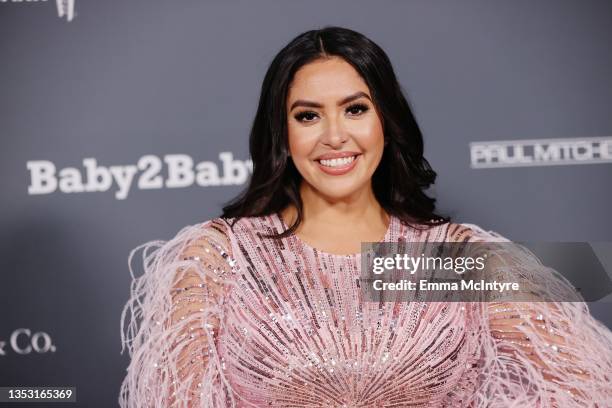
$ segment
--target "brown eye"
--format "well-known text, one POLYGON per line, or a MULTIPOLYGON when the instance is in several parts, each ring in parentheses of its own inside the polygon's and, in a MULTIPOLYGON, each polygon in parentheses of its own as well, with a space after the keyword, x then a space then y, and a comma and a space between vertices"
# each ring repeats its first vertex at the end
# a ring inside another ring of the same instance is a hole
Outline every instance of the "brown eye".
POLYGON ((368 106, 363 104, 354 104, 348 107, 347 106, 346 112, 348 113, 352 116, 357 116, 369 110, 368 106))
POLYGON ((295 114, 295 119, 301 122, 310 122, 316 119, 317 115, 315 112, 309 111, 304 111, 306 112, 301 112, 296 115, 295 114))

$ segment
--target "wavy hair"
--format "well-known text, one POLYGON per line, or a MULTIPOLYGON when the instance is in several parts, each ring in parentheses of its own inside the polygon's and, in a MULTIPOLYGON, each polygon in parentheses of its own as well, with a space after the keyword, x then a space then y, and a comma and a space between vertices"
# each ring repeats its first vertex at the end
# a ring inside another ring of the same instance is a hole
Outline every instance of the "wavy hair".
POLYGON ((340 27, 329 26, 321 29, 307 31, 297 36, 278 53, 270 64, 263 81, 259 103, 250 134, 250 154, 253 164, 253 172, 248 187, 224 207, 221 217, 225 219, 268 215, 279 212, 291 204, 297 209, 297 219, 284 233, 268 237, 280 238, 292 234, 303 220, 303 205, 299 190, 302 178, 289 155, 286 106, 288 90, 295 74, 301 67, 318 59, 334 56, 342 58, 353 66, 365 81, 372 95, 374 104, 381 116, 385 142, 382 160, 372 176, 372 186, 375 197, 388 214, 395 215, 408 225, 421 224, 429 226, 450 222, 450 217, 443 217, 435 213, 435 199, 428 196, 424 191, 435 182, 436 175, 423 155, 424 146, 421 132, 398 82, 388 56, 377 44, 358 32, 340 27))

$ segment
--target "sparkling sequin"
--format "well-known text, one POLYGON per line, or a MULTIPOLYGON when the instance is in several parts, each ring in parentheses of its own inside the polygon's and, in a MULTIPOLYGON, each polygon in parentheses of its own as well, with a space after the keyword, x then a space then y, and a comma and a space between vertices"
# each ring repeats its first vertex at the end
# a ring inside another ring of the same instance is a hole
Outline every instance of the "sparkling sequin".
MULTIPOLYGON (((277 215, 241 218, 230 228, 219 218, 206 223, 206 234, 196 227, 187 228, 152 257, 147 257, 145 279, 132 286, 132 317, 145 319, 139 331, 135 322, 128 325, 126 342, 133 358, 121 390, 120 406, 259 407, 295 408, 333 407, 370 408, 507 406, 508 401, 519 402, 519 406, 568 406, 587 406, 588 396, 579 391, 586 375, 589 392, 603 402, 609 395, 611 334, 596 326, 581 305, 559 304, 552 307, 505 303, 368 302, 363 299, 360 283, 360 254, 334 255, 306 245, 293 234, 278 241, 262 235, 281 232, 285 226, 277 215), (575 342, 581 333, 571 323, 579 323, 585 335, 580 343, 575 342), (574 397, 584 403, 575 405, 574 397)), ((445 224, 419 230, 406 225, 393 215, 384 242, 410 242, 471 241, 475 230, 463 224, 445 224)), ((537 271, 538 263, 527 263, 514 272, 522 276, 529 270, 537 271)), ((509 268, 499 268, 500 281, 509 268)))
MULTIPOLYGON (((443 403, 447 394, 455 388, 466 371, 466 361, 475 361, 477 346, 466 334, 471 324, 464 316, 461 322, 457 321, 458 311, 466 308, 461 304, 398 303, 394 306, 363 301, 359 291, 360 255, 334 255, 310 247, 294 236, 283 239, 280 245, 271 239, 261 239, 254 232, 280 232, 284 226, 277 216, 264 217, 241 219, 233 228, 234 237, 240 244, 240 252, 232 254, 241 268, 250 272, 241 276, 242 284, 229 294, 226 311, 227 325, 219 340, 219 353, 224 356, 228 378, 234 389, 254 405, 273 407, 378 407, 429 406, 443 403)), ((393 217, 384 240, 397 241, 400 236, 407 240, 423 239, 420 235, 393 217)), ((445 229, 441 228, 429 235, 431 240, 444 238, 445 229)))

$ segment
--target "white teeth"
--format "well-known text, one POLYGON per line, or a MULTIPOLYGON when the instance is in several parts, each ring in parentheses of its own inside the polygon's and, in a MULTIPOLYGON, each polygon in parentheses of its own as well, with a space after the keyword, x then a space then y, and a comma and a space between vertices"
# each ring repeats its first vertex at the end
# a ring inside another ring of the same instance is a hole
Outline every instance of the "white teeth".
POLYGON ((346 157, 342 158, 325 160, 320 160, 321 164, 327 167, 340 167, 352 163, 356 156, 349 156, 351 157, 346 157))

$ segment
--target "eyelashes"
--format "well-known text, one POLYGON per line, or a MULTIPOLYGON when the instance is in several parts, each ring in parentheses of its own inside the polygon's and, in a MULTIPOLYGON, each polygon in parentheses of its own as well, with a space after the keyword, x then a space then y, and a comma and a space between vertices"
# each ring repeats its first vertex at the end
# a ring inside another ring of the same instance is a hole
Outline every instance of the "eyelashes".
POLYGON ((353 115, 358 115, 364 113, 369 110, 369 107, 367 105, 360 103, 356 103, 347 107, 346 111, 358 111, 358 113, 353 113, 353 115))
MULTIPOLYGON (((356 103, 349 106, 345 109, 345 112, 350 114, 350 116, 359 116, 365 113, 370 109, 367 105, 360 103, 356 103)), ((314 121, 319 115, 313 111, 303 111, 298 113, 294 116, 297 121, 306 123, 314 121)))
POLYGON ((297 121, 302 122, 311 122, 315 119, 317 115, 315 112, 309 111, 304 111, 298 113, 294 116, 297 121))

